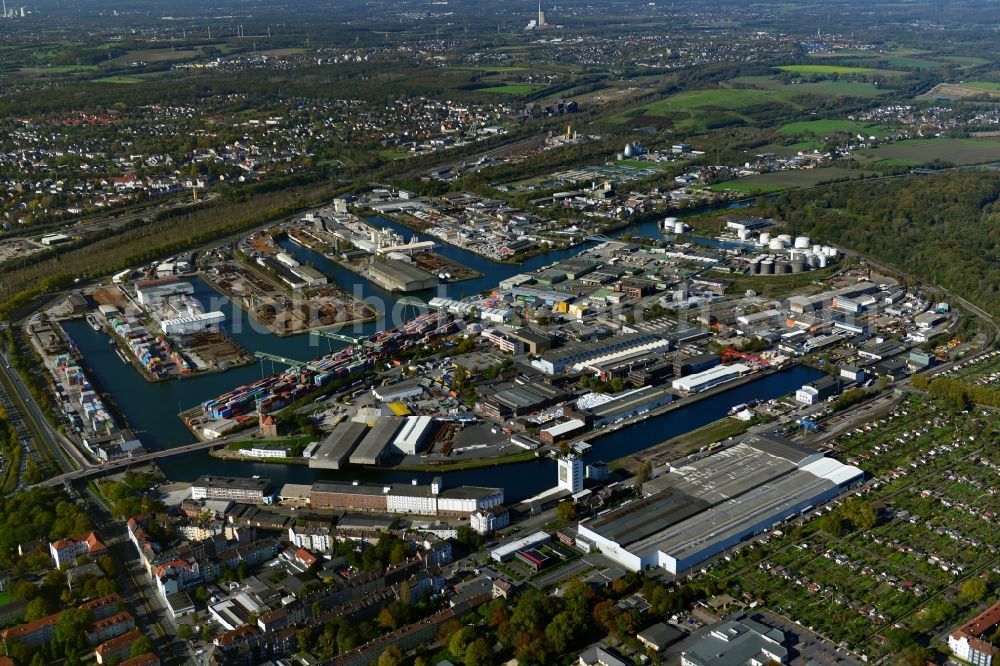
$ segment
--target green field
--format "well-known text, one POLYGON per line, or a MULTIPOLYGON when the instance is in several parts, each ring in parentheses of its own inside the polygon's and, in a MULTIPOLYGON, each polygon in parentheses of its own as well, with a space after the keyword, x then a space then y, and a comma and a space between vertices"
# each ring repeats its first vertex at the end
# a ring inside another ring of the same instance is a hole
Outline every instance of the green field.
POLYGON ((123 84, 135 84, 142 83, 144 79, 132 76, 117 75, 103 78, 94 79, 94 83, 123 84))
POLYGON ((1000 91, 1000 83, 977 81, 965 82, 960 85, 965 87, 979 89, 992 92, 1000 91))
POLYGON ((807 149, 820 147, 824 138, 839 133, 857 135, 883 137, 888 136, 891 132, 890 128, 883 126, 869 126, 849 120, 824 119, 812 121, 804 121, 788 123, 779 128, 780 133, 787 136, 802 136, 811 138, 794 145, 796 149, 807 149))
POLYGON ((796 109, 802 109, 792 100, 799 95, 812 94, 828 96, 853 96, 870 98, 885 93, 868 82, 844 81, 820 81, 816 82, 781 85, 770 89, 752 88, 715 88, 682 92, 612 117, 612 122, 623 124, 638 116, 670 118, 679 127, 696 127, 703 124, 706 114, 714 114, 718 118, 733 118, 740 122, 753 123, 752 118, 744 112, 754 107, 758 108, 779 103, 787 104, 796 109))
POLYGON ((834 74, 867 74, 879 71, 872 68, 835 65, 787 65, 775 68, 783 71, 797 73, 834 74))
POLYGON ((910 139, 858 152, 855 157, 862 163, 878 163, 882 165, 894 165, 913 166, 929 163, 937 159, 957 165, 975 164, 1000 160, 1000 138, 989 138, 961 139, 938 138, 932 139, 910 139))
POLYGON ((886 56, 881 59, 891 66, 912 69, 925 69, 942 67, 948 64, 941 61, 902 56, 886 56))
POLYGON ((710 189, 717 191, 728 191, 749 193, 756 192, 770 193, 790 189, 809 187, 826 182, 865 176, 864 172, 834 167, 805 170, 793 170, 758 174, 712 185, 710 189))
POLYGON ((522 71, 524 71, 528 68, 521 66, 452 66, 447 68, 462 71, 467 71, 504 73, 522 71))
POLYGON ((497 94, 506 94, 517 95, 528 94, 544 88, 546 86, 534 84, 507 84, 475 89, 473 92, 497 94))

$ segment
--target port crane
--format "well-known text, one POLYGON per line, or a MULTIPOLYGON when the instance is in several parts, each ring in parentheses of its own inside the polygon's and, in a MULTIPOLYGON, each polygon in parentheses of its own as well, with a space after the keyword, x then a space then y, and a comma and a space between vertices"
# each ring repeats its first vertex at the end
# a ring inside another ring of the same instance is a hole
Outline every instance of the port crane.
POLYGON ((364 346, 377 351, 381 351, 381 347, 365 337, 354 337, 347 335, 324 330, 312 330, 310 334, 345 342, 356 347, 364 346))
POLYGON ((285 357, 264 352, 254 351, 254 357, 262 361, 267 360, 286 365, 298 369, 305 368, 318 373, 325 372, 322 368, 316 366, 309 362, 305 362, 285 357))

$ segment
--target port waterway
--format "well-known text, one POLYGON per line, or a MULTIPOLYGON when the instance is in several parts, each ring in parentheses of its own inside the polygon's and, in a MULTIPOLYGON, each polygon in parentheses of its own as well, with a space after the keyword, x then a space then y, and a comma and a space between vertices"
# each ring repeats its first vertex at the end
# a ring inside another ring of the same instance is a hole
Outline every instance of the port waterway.
MULTIPOLYGON (((116 356, 106 334, 95 332, 82 320, 64 322, 64 328, 78 346, 97 384, 110 394, 148 449, 165 449, 194 441, 176 413, 283 368, 266 361, 220 373, 167 382, 149 383, 116 356)), ((594 447, 586 460, 613 460, 719 419, 733 406, 754 399, 768 399, 782 395, 821 375, 818 371, 801 366, 773 374, 592 440, 594 447)), ((364 480, 386 482, 428 481, 432 475, 386 470, 315 470, 302 466, 220 461, 201 452, 162 460, 159 466, 173 480, 190 481, 205 473, 249 476, 258 474, 279 483, 309 483, 317 479, 364 480)), ((278 337, 267 332, 200 279, 194 278, 195 296, 205 305, 220 309, 227 315, 228 332, 250 352, 260 351, 305 361, 341 347, 340 342, 308 335, 278 337)), ((437 252, 483 274, 480 278, 454 283, 438 290, 408 294, 425 301, 436 294, 457 297, 492 288, 505 278, 578 254, 582 247, 540 254, 519 265, 494 263, 473 253, 442 243, 437 252)), ((504 485, 510 502, 524 499, 555 485, 555 464, 547 459, 512 465, 448 473, 447 485, 504 485)), ((374 299, 383 313, 393 318, 410 314, 399 303, 402 294, 390 294, 316 252, 284 240, 281 245, 301 262, 310 264, 362 298, 374 299)), ((658 237, 660 232, 655 221, 627 228, 627 234, 658 237)), ((371 221, 425 241, 429 237, 379 217, 371 221)), ((386 326, 384 318, 343 331, 353 335, 372 332, 386 326)))

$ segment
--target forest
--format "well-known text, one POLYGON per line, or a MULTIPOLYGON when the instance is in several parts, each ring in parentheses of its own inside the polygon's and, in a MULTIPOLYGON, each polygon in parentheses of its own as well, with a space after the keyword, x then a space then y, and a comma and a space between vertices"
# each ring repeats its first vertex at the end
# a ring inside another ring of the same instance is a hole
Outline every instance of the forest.
POLYGON ((826 188, 787 193, 765 203, 765 214, 787 221, 790 233, 803 234, 834 243, 892 265, 904 273, 941 286, 981 307, 994 316, 1000 315, 1000 213, 996 205, 1000 193, 1000 174, 990 171, 969 169, 924 175, 911 175, 893 180, 840 183, 826 188))

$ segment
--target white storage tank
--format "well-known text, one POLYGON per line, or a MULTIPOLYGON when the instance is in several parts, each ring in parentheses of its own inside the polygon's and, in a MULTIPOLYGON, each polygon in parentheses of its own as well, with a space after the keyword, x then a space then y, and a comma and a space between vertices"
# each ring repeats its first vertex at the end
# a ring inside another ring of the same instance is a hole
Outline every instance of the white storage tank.
POLYGON ((769 243, 768 248, 771 250, 775 250, 780 251, 785 249, 786 245, 785 241, 780 238, 773 238, 769 243))
POLYGON ((826 268, 828 264, 828 259, 826 255, 822 254, 818 256, 818 268, 826 268))
POLYGON ((792 238, 790 235, 786 234, 781 234, 776 237, 780 239, 786 243, 786 245, 791 245, 792 243, 792 238))
POLYGON ((818 255, 823 253, 823 249, 821 245, 815 244, 812 247, 812 253, 818 255))
POLYGON ((834 258, 838 257, 838 252, 837 248, 830 246, 825 248, 827 257, 834 258))
POLYGON ((744 241, 748 239, 750 231, 742 228, 740 231, 739 229, 738 236, 739 240, 744 241))
POLYGON ((771 236, 770 233, 765 232, 760 234, 759 239, 759 245, 768 246, 771 240, 771 236))
POLYGON ((675 234, 680 234, 684 233, 685 229, 684 223, 676 220, 673 224, 673 230, 675 234))

